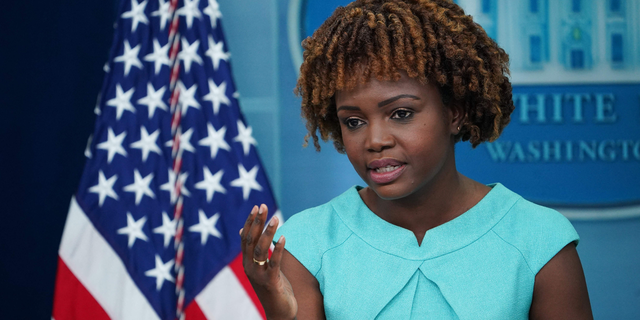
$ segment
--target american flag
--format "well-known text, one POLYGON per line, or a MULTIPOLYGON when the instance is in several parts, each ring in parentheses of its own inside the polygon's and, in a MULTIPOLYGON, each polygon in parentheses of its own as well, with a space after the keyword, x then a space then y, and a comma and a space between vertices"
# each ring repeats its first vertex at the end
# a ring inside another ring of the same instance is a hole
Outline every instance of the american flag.
POLYGON ((105 66, 106 75, 96 109, 97 117, 95 130, 85 152, 87 160, 77 193, 72 200, 60 247, 53 313, 53 319, 264 319, 263 310, 242 270, 239 231, 254 204, 264 203, 275 213, 277 208, 249 126, 240 111, 220 19, 222 15, 217 0, 122 0, 109 61, 105 66))

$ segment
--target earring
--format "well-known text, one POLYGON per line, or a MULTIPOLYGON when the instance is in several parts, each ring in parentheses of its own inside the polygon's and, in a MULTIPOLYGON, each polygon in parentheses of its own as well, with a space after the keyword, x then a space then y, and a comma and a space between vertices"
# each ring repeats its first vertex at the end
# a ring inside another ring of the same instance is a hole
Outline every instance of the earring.
POLYGON ((458 132, 460 132, 460 126, 457 127, 458 132))

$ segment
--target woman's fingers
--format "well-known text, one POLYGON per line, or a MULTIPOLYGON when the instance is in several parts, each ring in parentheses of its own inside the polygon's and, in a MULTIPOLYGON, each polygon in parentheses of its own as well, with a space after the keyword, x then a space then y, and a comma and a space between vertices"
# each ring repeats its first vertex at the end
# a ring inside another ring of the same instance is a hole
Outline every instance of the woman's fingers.
POLYGON ((248 236, 255 217, 259 209, 258 206, 254 206, 250 214, 245 222, 244 226, 241 230, 241 236, 242 244, 241 246, 243 255, 245 259, 251 256, 252 252, 251 252, 247 250, 249 245, 250 240, 248 236))
POLYGON ((267 226, 264 232, 259 239, 257 244, 254 248, 254 258, 259 261, 265 261, 268 259, 269 251, 270 246, 273 240, 273 237, 276 231, 278 223, 278 218, 274 216, 270 221, 267 226))
POLYGON ((264 227, 268 214, 268 208, 264 203, 258 207, 256 205, 252 210, 244 226, 239 232, 242 239, 242 243, 243 263, 247 272, 247 268, 254 270, 267 269, 267 263, 269 255, 269 249, 271 244, 279 222, 278 217, 273 217, 265 229, 264 227))
POLYGON ((284 250, 285 240, 284 236, 280 236, 280 237, 274 247, 269 263, 270 268, 269 272, 273 273, 278 272, 280 268, 280 264, 284 250))
POLYGON ((249 236, 252 240, 251 246, 247 248, 253 259, 259 261, 266 261, 268 257, 268 248, 266 252, 264 252, 260 249, 258 245, 259 241, 263 238, 262 234, 264 229, 264 227, 268 214, 268 210, 266 205, 262 204, 259 208, 257 215, 256 215, 252 224, 249 236))

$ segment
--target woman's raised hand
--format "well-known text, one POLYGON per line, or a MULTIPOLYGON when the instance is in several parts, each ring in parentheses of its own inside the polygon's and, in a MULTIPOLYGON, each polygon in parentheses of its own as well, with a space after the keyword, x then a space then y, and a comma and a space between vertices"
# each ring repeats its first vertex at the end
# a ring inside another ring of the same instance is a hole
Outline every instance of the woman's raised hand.
POLYGON ((298 307, 291 285, 280 269, 280 265, 284 249, 285 239, 281 236, 275 247, 269 260, 269 249, 278 225, 278 218, 274 216, 263 233, 264 226, 268 215, 268 207, 263 204, 259 207, 255 205, 240 232, 242 240, 243 265, 245 272, 261 303, 269 320, 288 320, 295 319, 298 307))

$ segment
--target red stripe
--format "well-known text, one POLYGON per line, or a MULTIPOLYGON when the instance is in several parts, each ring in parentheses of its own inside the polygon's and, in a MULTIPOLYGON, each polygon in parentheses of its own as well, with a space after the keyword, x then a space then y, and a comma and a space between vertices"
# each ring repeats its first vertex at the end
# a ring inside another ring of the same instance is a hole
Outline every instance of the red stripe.
POLYGON ((247 294, 251 299, 256 307, 256 308, 263 318, 266 320, 266 316, 263 308, 245 273, 242 263, 242 254, 239 254, 229 265, 229 266, 243 287, 247 294))
POLYGON ((109 317, 101 306, 74 275, 61 258, 59 258, 57 272, 52 316, 57 320, 81 320, 85 319, 100 320, 109 320, 109 317))
MULTIPOLYGON (((195 300, 193 300, 185 310, 185 318, 189 320, 207 320, 206 316, 203 313, 199 307, 199 306, 195 300)), ((208 319, 211 320, 217 320, 215 319, 208 319)))

